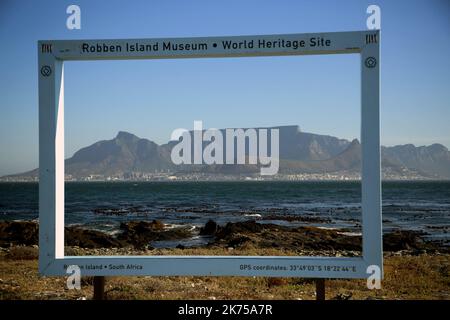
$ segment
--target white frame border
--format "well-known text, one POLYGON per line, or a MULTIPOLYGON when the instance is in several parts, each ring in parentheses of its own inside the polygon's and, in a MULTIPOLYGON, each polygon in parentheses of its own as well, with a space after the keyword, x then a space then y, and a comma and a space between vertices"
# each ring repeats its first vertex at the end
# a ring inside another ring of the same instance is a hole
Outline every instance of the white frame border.
POLYGON ((83 275, 107 276, 116 275, 155 275, 262 276, 328 278, 367 278, 367 266, 378 265, 383 273, 381 199, 379 117, 379 51, 380 35, 378 30, 362 31, 304 34, 192 38, 154 39, 60 40, 38 41, 39 111, 39 249, 39 272, 44 275, 65 275, 67 265, 79 265, 83 275), (359 53, 361 64, 361 134, 362 156, 362 223, 363 245, 362 257, 351 258, 331 257, 213 256, 64 256, 64 85, 63 64, 65 60, 157 59, 182 58, 239 57, 334 54, 359 53), (100 43, 108 45, 120 45, 124 47, 128 43, 152 44, 167 41, 174 44, 187 43, 207 43, 207 49, 196 51, 169 52, 161 50, 148 52, 83 52, 82 45, 100 43), (273 41, 278 39, 307 41, 313 37, 321 37, 330 40, 330 45, 325 47, 284 48, 240 49, 227 49, 219 48, 222 41, 273 41), (277 267, 277 270, 246 270, 243 265, 277 267), (366 66, 368 57, 375 58, 375 65, 366 66), (110 265, 116 266, 125 265, 125 270, 111 269, 110 265), (93 270, 92 265, 103 266, 93 270), (138 267, 126 269, 129 264, 138 267))

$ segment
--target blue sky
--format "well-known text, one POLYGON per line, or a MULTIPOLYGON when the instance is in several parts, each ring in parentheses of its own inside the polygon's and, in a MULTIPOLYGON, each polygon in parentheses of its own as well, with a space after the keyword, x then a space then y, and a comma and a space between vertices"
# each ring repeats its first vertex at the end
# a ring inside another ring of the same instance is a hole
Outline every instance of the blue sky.
MULTIPOLYGON (((441 143, 450 148, 450 2, 446 0, 424 1, 263 1, 259 0, 195 1, 19 1, 0 0, 0 71, 0 175, 28 170, 38 166, 37 39, 145 38, 267 34, 366 30, 366 9, 369 4, 378 4, 381 9, 382 46, 381 51, 381 125, 382 145, 413 143, 419 145, 441 143), (66 7, 75 3, 81 7, 82 30, 67 30, 66 25, 66 7)), ((359 136, 359 62, 357 54, 332 56, 135 61, 70 62, 65 65, 66 131, 66 156, 71 156, 75 150, 99 140, 112 138, 122 129, 161 143, 167 141, 173 129, 181 127, 192 129, 194 120, 203 120, 205 127, 243 127, 298 124, 304 131, 338 136, 349 139, 359 136)))

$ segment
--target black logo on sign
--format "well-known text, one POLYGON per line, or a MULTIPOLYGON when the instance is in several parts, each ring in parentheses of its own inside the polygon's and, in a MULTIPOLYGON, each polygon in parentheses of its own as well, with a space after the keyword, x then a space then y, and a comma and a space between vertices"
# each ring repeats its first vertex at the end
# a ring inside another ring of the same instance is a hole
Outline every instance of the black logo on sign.
POLYGON ((42 44, 41 47, 41 52, 44 53, 51 53, 52 51, 52 44, 42 44))
POLYGON ((365 41, 366 39, 366 44, 375 43, 379 42, 378 41, 377 36, 377 34, 366 34, 365 41))
POLYGON ((46 77, 50 76, 52 71, 50 67, 50 66, 45 65, 43 66, 42 67, 40 71, 42 76, 46 77))
POLYGON ((365 66, 368 68, 374 68, 377 64, 377 60, 373 57, 368 57, 365 61, 365 66))

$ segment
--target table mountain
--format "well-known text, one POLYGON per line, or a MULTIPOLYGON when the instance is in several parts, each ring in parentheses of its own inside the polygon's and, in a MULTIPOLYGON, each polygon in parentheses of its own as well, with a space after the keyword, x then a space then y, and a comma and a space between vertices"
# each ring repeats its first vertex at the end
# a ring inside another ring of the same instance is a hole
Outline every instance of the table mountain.
MULTIPOLYGON (((149 173, 165 171, 176 172, 198 172, 230 174, 251 173, 259 172, 259 165, 185 165, 177 166, 172 163, 170 156, 171 150, 177 142, 171 141, 161 146, 150 140, 141 138, 127 132, 121 131, 113 139, 100 141, 79 150, 70 158, 66 160, 66 174, 70 174, 75 178, 80 178, 92 175, 113 176, 125 176, 134 172, 149 173)), ((331 136, 302 132, 298 126, 278 126, 280 137, 280 173, 327 173, 343 171, 350 172, 360 172, 361 164, 361 145, 357 139, 350 141, 331 136)), ((381 147, 383 170, 400 174, 406 171, 415 172, 424 177, 439 179, 450 179, 450 151, 442 145, 438 144, 416 147, 410 144, 389 147, 381 147)), ((8 177, 37 176, 37 169, 25 173, 8 177)))

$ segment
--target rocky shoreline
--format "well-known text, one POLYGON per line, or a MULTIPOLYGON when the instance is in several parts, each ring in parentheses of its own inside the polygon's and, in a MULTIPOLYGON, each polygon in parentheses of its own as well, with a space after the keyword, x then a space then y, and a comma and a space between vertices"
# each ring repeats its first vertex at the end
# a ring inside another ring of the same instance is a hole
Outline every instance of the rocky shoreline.
MULTIPOLYGON (((165 255, 224 256, 229 255, 268 256, 361 256, 361 236, 348 234, 342 230, 332 230, 306 226, 289 227, 251 220, 220 225, 211 220, 202 227, 193 230, 191 225, 174 226, 155 221, 135 221, 123 223, 115 236, 102 232, 74 226, 65 227, 65 256, 106 256, 165 255), (204 245, 189 247, 182 245, 192 237, 202 236, 210 240, 204 245), (151 245, 155 242, 168 239, 180 244, 175 248, 156 248, 151 245)), ((425 240, 422 234, 412 231, 395 231, 384 235, 384 257, 385 277, 381 290, 367 290, 364 280, 335 279, 327 281, 327 299, 450 299, 448 287, 450 266, 448 248, 425 240)), ((314 282, 300 278, 230 277, 149 277, 108 277, 105 293, 108 299, 313 299, 316 295, 314 282)), ((66 290, 66 279, 59 277, 42 277, 38 272, 38 223, 34 221, 0 221, 0 300, 11 299, 92 299, 93 277, 82 277, 82 290, 66 290)))
MULTIPOLYGON (((158 241, 179 241, 178 249, 187 249, 183 243, 195 236, 201 236, 208 239, 207 244, 195 248, 215 248, 236 249, 241 248, 282 249, 294 252, 307 251, 336 251, 360 252, 362 240, 360 235, 348 233, 343 230, 332 230, 309 226, 285 226, 269 223, 261 223, 254 220, 250 220, 239 222, 230 222, 224 225, 220 225, 210 219, 199 231, 190 225, 174 226, 168 226, 158 220, 151 221, 136 221, 124 222, 120 224, 120 232, 115 236, 96 230, 87 229, 83 227, 71 226, 65 228, 65 246, 92 249, 107 248, 111 249, 130 248, 136 250, 154 250, 152 243, 158 241)), ((424 240, 424 233, 410 230, 398 230, 384 234, 383 241, 384 251, 393 252, 405 250, 412 252, 438 252, 449 253, 449 248, 438 243, 424 240)), ((38 246, 38 223, 34 221, 0 221, 0 247, 6 248, 16 246, 38 246)))

